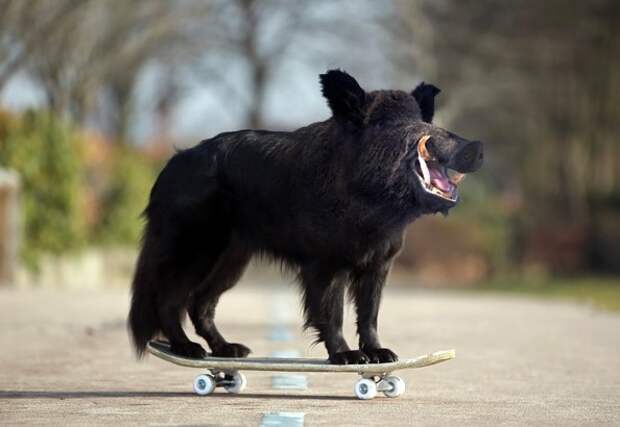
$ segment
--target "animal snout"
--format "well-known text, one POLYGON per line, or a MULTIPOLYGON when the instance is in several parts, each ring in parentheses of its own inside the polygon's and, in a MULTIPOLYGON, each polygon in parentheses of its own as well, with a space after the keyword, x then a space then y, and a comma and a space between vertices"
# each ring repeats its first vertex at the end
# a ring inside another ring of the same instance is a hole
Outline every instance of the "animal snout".
POLYGON ((471 141, 460 147, 454 156, 451 163, 452 168, 462 173, 474 172, 482 166, 483 160, 483 149, 481 141, 471 141))

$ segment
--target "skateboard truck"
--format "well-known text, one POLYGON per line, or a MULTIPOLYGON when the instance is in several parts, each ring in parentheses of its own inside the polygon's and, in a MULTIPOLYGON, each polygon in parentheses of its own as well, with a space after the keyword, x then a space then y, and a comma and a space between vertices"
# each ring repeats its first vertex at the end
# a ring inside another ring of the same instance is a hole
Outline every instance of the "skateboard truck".
POLYGON ((241 392, 246 388, 247 382, 246 376, 242 373, 238 371, 230 371, 226 372, 213 370, 210 373, 198 375, 194 380, 193 387, 194 392, 199 395, 207 395, 213 392, 216 387, 221 387, 231 394, 237 394, 241 392))
POLYGON ((357 381, 354 386, 354 392, 357 398, 363 400, 369 400, 375 398, 378 392, 382 392, 386 397, 393 398, 398 397, 405 393, 406 387, 405 382, 399 377, 395 375, 382 374, 384 375, 362 375, 362 378, 357 381))

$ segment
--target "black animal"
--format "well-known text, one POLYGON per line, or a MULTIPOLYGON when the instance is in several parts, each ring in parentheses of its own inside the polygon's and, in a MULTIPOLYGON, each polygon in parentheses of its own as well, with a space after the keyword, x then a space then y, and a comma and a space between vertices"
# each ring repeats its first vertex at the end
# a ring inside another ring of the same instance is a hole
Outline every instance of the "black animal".
POLYGON ((213 319, 220 295, 235 285, 251 258, 256 255, 278 260, 296 271, 303 295, 305 326, 313 328, 327 349, 331 363, 342 364, 395 361, 398 355, 381 345, 377 333, 377 320, 381 295, 392 261, 401 248, 405 226, 421 215, 448 211, 458 200, 456 180, 449 177, 448 168, 464 173, 476 171, 482 164, 482 143, 469 141, 431 124, 437 87, 422 83, 411 93, 400 91, 364 91, 353 77, 343 71, 332 70, 320 76, 322 91, 334 116, 291 132, 245 130, 221 134, 175 154, 163 169, 153 187, 145 213, 147 221, 143 242, 135 274, 129 325, 138 354, 142 354, 149 339, 161 332, 170 341, 172 352, 195 358, 206 355, 202 346, 189 340, 181 326, 186 309, 197 333, 205 339, 215 356, 244 357, 251 351, 244 345, 227 341, 218 330, 213 319), (356 308, 360 350, 351 350, 342 335, 344 293, 347 290, 356 308))

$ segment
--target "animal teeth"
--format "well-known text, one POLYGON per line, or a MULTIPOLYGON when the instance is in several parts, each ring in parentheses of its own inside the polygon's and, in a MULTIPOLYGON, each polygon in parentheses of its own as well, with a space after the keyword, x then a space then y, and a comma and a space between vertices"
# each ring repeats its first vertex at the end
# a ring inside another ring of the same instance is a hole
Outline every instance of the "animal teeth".
POLYGON ((418 159, 420 166, 420 167, 424 180, 425 183, 430 186, 431 182, 430 174, 429 169, 423 157, 419 157, 418 159))

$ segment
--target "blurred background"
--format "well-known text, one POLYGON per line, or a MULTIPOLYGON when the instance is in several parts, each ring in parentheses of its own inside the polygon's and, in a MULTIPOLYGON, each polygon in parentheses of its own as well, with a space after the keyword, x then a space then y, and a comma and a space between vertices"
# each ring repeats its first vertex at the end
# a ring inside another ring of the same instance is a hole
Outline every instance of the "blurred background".
POLYGON ((142 227, 140 215, 157 172, 176 147, 186 147, 224 131, 250 127, 288 131, 330 115, 320 93, 317 75, 329 68, 342 68, 354 75, 365 89, 397 88, 410 90, 423 80, 441 87, 435 123, 460 135, 485 142, 485 168, 462 185, 462 203, 447 217, 426 217, 409 226, 406 248, 399 258, 391 281, 402 286, 521 292, 576 298, 607 308, 620 309, 620 86, 620 2, 609 0, 574 1, 418 0, 289 1, 285 0, 157 0, 134 2, 120 0, 0 0, 0 282, 2 286, 75 288, 128 287, 142 227))

